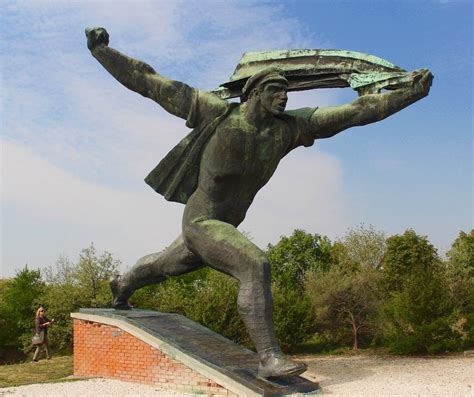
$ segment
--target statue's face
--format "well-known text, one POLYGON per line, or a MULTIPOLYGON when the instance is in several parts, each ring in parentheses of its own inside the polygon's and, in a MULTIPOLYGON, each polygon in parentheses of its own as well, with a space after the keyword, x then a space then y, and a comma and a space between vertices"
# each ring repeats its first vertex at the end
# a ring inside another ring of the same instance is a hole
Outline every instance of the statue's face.
POLYGON ((283 113, 285 109, 288 98, 287 93, 288 86, 283 82, 270 82, 265 84, 260 94, 260 102, 262 107, 267 111, 275 115, 279 115, 283 113))

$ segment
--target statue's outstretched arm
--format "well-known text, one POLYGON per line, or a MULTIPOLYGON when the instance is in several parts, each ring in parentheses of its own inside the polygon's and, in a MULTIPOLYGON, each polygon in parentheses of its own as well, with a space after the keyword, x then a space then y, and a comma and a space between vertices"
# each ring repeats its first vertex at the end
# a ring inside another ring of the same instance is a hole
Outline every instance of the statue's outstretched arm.
POLYGON ((362 96, 349 104, 335 107, 331 107, 320 109, 314 112, 311 119, 314 129, 315 138, 328 138, 348 128, 355 126, 360 126, 379 121, 395 113, 428 95, 433 77, 431 73, 426 69, 413 72, 413 83, 411 87, 398 89, 388 93, 378 94, 373 94, 362 96))
POLYGON ((149 65, 145 63, 131 58, 113 49, 108 47, 109 40, 109 36, 107 32, 104 28, 86 28, 87 44, 92 54, 110 74, 126 87, 138 93, 155 101, 163 107, 168 112, 179 117, 186 119, 190 110, 194 89, 181 82, 170 80, 160 75, 149 65))

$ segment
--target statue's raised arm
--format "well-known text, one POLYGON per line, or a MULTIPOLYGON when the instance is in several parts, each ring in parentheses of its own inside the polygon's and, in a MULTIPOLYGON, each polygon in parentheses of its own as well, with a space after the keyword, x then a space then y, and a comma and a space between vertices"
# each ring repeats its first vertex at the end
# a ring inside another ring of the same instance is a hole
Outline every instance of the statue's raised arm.
POLYGON ((86 29, 87 45, 92 54, 111 75, 127 88, 153 100, 162 106, 165 110, 174 115, 185 119, 187 118, 192 104, 192 99, 196 90, 181 82, 168 79, 160 75, 149 65, 141 61, 136 60, 125 55, 114 49, 108 47, 109 39, 109 34, 104 28, 98 27, 86 29))
POLYGON ((431 73, 426 69, 422 69, 411 73, 412 83, 406 87, 397 89, 391 92, 365 95, 346 105, 318 109, 313 115, 311 120, 314 126, 314 132, 315 138, 328 138, 348 128, 356 126, 360 126, 379 121, 397 112, 428 95, 433 77, 431 73))
POLYGON ((213 92, 222 98, 229 98, 241 96, 244 85, 250 77, 270 67, 276 67, 287 80, 287 91, 297 91, 320 88, 337 88, 350 87, 358 92, 359 98, 351 103, 340 106, 320 108, 312 113, 310 122, 305 128, 305 147, 311 140, 330 137, 350 127, 359 126, 379 121, 397 112, 428 95, 433 77, 427 69, 421 69, 410 73, 388 61, 373 55, 343 50, 299 49, 256 52, 248 52, 243 55, 234 72, 227 81, 213 92))

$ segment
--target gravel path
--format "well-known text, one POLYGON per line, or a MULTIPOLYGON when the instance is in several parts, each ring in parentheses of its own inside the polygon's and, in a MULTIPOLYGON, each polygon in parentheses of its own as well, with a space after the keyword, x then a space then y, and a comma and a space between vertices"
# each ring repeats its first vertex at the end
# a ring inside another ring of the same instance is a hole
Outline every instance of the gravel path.
POLYGON ((309 364, 307 378, 319 382, 322 389, 320 395, 345 396, 437 396, 442 397, 453 396, 474 396, 474 356, 457 356, 444 357, 414 358, 386 356, 321 357, 307 357, 302 359, 309 364))
MULTIPOLYGON (((437 358, 417 358, 376 356, 328 357, 298 357, 308 363, 309 369, 305 374, 306 378, 319 382, 322 388, 320 395, 343 396, 404 396, 457 397, 466 396, 474 396, 474 356, 453 356, 437 358)), ((95 379, 89 380, 47 384, 38 384, 0 389, 0 397, 19 396, 35 397, 39 395, 77 397, 128 396, 161 397, 168 396, 172 397, 197 396, 192 394, 175 393, 154 387, 111 380, 95 379)))

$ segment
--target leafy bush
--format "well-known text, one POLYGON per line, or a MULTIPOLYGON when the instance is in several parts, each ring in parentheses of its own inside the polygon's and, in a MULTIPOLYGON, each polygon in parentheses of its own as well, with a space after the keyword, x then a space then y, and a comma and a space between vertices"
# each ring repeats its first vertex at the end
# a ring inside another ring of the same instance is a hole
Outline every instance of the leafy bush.
POLYGON ((392 352, 398 354, 421 353, 436 353, 448 350, 459 350, 462 346, 461 334, 455 327, 458 320, 453 302, 449 295, 446 275, 435 249, 428 241, 426 237, 419 236, 412 230, 408 230, 403 234, 390 237, 387 241, 387 252, 383 262, 383 274, 387 297, 386 301, 381 310, 381 323, 384 327, 383 334, 385 342, 392 352))
POLYGON ((381 231, 377 231, 372 225, 366 226, 362 224, 356 227, 348 229, 344 236, 333 244, 331 251, 332 262, 346 272, 352 272, 379 269, 386 250, 386 239, 385 234, 381 231))
POLYGON ((4 283, 3 287, 2 298, 0 302, 0 323, 1 321, 0 333, 1 347, 8 349, 27 349, 31 344, 31 337, 33 333, 34 325, 34 314, 37 308, 35 302, 42 293, 44 289, 44 284, 41 279, 41 275, 39 270, 29 270, 25 265, 25 268, 17 272, 15 277, 4 283))
POLYGON ((77 263, 71 262, 68 258, 60 257, 54 267, 49 267, 45 272, 46 283, 43 294, 36 299, 37 304, 41 304, 47 308, 49 318, 54 318, 55 322, 48 331, 50 342, 55 349, 62 351, 70 351, 72 346, 73 324, 70 314, 82 307, 110 307, 112 299, 109 283, 110 278, 120 262, 114 259, 110 253, 97 254, 95 247, 92 243, 88 248, 82 250, 77 263))
POLYGON ((450 295, 459 312, 460 320, 458 323, 458 330, 462 333, 464 342, 465 348, 470 348, 474 347, 474 229, 467 233, 461 231, 456 239, 453 243, 451 248, 447 253, 447 260, 446 265, 449 289, 450 289, 450 295))
POLYGON ((290 237, 283 236, 275 246, 269 244, 267 248, 267 256, 272 268, 272 277, 275 282, 281 285, 288 286, 292 285, 296 288, 304 288, 305 273, 312 270, 327 270, 331 265, 331 242, 327 237, 316 234, 313 235, 297 229, 293 233, 290 237))
POLYGON ((377 327, 376 320, 380 298, 378 288, 378 273, 374 270, 369 270, 354 272, 348 272, 336 266, 326 273, 312 273, 308 274, 307 289, 313 305, 316 318, 316 326, 320 334, 324 336, 327 342, 346 346, 351 345, 354 350, 358 349, 360 345, 367 345, 371 343, 376 334, 377 327))
POLYGON ((274 283, 272 290, 273 295, 274 319, 275 330, 277 338, 281 346, 284 351, 292 351, 311 337, 315 331, 315 317, 311 302, 307 294, 302 290, 293 288, 283 287, 276 283, 274 283))
MULTIPOLYGON (((269 244, 267 253, 272 269, 272 284, 275 332, 283 350, 293 351, 310 339, 321 349, 350 345, 354 348, 380 342, 395 354, 428 353, 457 350, 474 346, 474 231, 460 233, 447 254, 447 260, 441 261, 435 249, 426 238, 419 236, 412 230, 386 239, 383 233, 362 225, 348 231, 344 237, 333 244, 326 237, 297 230, 289 237, 284 237, 274 246, 269 244)), ((70 351, 72 344, 72 322, 69 314, 83 307, 109 307, 112 297, 108 280, 119 264, 108 252, 99 255, 92 245, 82 251, 77 263, 61 258, 42 274, 24 267, 14 278, 0 281, 0 356, 5 357, 5 350, 26 351, 30 346, 35 309, 41 304, 48 309, 48 317, 56 319, 48 334, 55 350, 70 351)), ((180 313, 247 347, 252 347, 252 343, 237 310, 238 281, 209 267, 140 289, 132 296, 135 307, 180 313)))
MULTIPOLYGON (((237 309, 237 299, 239 282, 231 277, 210 268, 206 268, 188 275, 172 278, 161 284, 144 288, 136 292, 132 297, 132 301, 136 307, 153 309, 165 312, 175 312, 183 315, 242 345, 252 348, 253 345, 237 309)), ((283 349, 288 350, 293 349, 312 335, 314 328, 314 317, 310 302, 307 296, 297 289, 279 287, 275 283, 273 287, 275 331, 283 349)))

